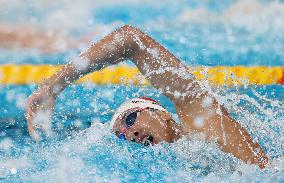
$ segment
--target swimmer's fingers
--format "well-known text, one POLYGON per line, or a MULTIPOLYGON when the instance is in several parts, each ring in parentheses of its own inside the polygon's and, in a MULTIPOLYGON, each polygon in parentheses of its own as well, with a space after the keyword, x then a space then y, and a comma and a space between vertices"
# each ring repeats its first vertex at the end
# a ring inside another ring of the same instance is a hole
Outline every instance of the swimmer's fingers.
POLYGON ((46 87, 45 89, 44 87, 39 90, 35 92, 28 98, 26 102, 25 113, 26 121, 27 119, 28 130, 31 136, 34 140, 38 141, 40 140, 40 136, 38 134, 35 129, 37 128, 44 129, 48 128, 45 126, 49 126, 47 121, 45 120, 50 120, 51 122, 51 116, 53 115, 54 105, 54 97, 50 95, 46 87))
POLYGON ((35 113, 32 107, 28 107, 27 109, 26 107, 25 117, 27 121, 28 129, 30 135, 35 141, 39 141, 40 139, 39 135, 37 134, 35 130, 35 126, 33 122, 35 114, 35 113))

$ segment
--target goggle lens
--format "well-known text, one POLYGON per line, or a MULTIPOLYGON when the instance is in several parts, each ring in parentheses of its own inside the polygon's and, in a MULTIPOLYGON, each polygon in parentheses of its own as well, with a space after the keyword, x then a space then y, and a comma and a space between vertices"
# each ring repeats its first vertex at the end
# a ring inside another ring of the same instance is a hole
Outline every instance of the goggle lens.
POLYGON ((128 128, 132 126, 134 124, 137 117, 138 112, 132 112, 134 113, 130 113, 125 119, 125 123, 128 128))

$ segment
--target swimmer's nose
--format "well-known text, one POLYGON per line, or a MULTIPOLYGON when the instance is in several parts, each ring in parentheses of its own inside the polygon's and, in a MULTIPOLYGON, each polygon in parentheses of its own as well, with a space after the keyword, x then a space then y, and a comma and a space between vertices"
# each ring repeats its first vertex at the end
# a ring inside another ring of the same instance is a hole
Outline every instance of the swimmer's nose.
POLYGON ((139 132, 135 132, 133 133, 134 137, 131 138, 132 143, 133 142, 137 142, 137 137, 139 134, 139 132))
POLYGON ((138 131, 134 131, 133 133, 133 131, 129 129, 130 130, 126 130, 118 136, 119 138, 125 140, 129 140, 133 142, 137 142, 137 138, 139 134, 139 133, 138 131))
POLYGON ((135 142, 139 142, 137 140, 139 133, 140 132, 135 131, 137 132, 132 133, 131 138, 130 136, 130 141, 135 142))

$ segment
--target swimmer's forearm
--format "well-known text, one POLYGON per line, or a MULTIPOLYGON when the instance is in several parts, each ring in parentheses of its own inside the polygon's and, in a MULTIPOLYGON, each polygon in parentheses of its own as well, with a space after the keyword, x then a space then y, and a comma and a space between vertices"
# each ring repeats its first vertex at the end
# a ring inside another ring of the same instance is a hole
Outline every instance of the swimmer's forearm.
POLYGON ((105 66, 115 64, 115 60, 122 60, 126 52, 125 50, 125 46, 112 42, 113 37, 116 32, 114 32, 88 48, 86 51, 82 52, 80 56, 71 60, 69 64, 64 65, 61 69, 45 81, 43 82, 42 87, 48 87, 51 94, 55 97, 59 95, 61 91, 65 89, 69 85, 81 77, 93 71, 95 71, 105 67, 105 66), (110 50, 112 45, 115 50, 110 50))
POLYGON ((62 68, 49 78, 42 83, 41 87, 48 87, 51 95, 55 97, 56 97, 69 85, 73 83, 73 82, 81 77, 87 73, 88 73, 88 70, 82 71, 80 71, 71 63, 64 65, 62 68))
POLYGON ((125 48, 121 46, 119 50, 118 49, 114 51, 110 49, 109 45, 112 45, 108 38, 112 36, 112 33, 100 41, 93 45, 88 49, 84 52, 82 52, 80 56, 72 59, 69 63, 65 65, 58 71, 44 82, 41 86, 48 87, 51 94, 55 97, 59 95, 61 91, 62 91, 69 85, 81 77, 93 71, 96 71, 109 65, 112 65, 119 61, 123 60, 124 56, 123 51, 121 51, 125 48))

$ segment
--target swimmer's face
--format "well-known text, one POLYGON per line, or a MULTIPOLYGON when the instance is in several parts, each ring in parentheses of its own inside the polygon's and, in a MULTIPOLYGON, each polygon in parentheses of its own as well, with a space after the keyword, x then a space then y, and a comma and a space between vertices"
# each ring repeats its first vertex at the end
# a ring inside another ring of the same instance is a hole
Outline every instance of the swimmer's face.
POLYGON ((172 126, 173 121, 171 115, 167 112, 162 111, 153 109, 149 109, 145 110, 139 111, 132 110, 128 110, 122 115, 117 118, 113 127, 113 130, 117 136, 124 134, 126 140, 128 140, 146 145, 160 143, 158 142, 164 141, 169 142, 173 142, 174 135, 173 124, 172 126), (134 112, 138 115, 134 115, 135 122, 129 128, 127 125, 126 118, 131 114, 132 116, 134 112))

